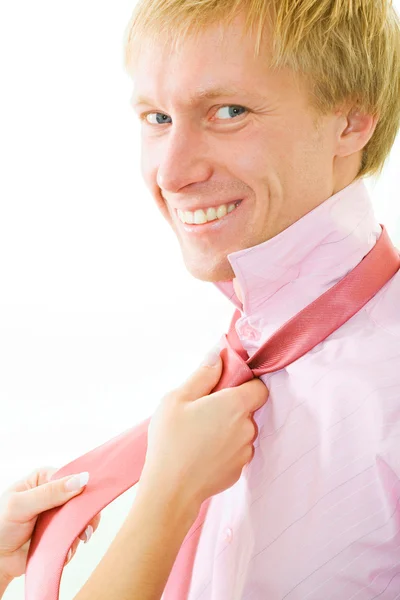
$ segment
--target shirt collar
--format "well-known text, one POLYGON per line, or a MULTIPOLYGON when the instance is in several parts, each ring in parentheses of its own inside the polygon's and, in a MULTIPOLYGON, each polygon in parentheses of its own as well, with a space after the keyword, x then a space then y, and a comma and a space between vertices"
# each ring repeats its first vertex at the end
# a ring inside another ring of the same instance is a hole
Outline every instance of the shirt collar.
POLYGON ((381 233, 381 228, 374 215, 373 206, 364 181, 360 178, 325 201, 273 238, 256 246, 231 253, 227 256, 241 289, 243 298, 243 307, 236 295, 232 281, 218 282, 214 284, 244 315, 250 316, 262 310, 267 310, 269 301, 279 292, 279 301, 280 305, 295 293, 297 297, 296 312, 292 313, 286 311, 285 318, 289 318, 298 312, 342 278, 361 261, 372 248, 381 233))

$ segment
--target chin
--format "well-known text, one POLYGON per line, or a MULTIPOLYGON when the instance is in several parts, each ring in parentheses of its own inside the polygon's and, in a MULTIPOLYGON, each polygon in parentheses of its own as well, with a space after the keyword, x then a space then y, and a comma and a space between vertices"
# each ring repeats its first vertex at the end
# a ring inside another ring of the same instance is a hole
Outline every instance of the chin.
POLYGON ((212 264, 207 267, 205 264, 198 261, 189 261, 184 259, 186 268, 191 275, 195 278, 202 281, 209 282, 231 281, 235 276, 228 259, 218 264, 212 264))

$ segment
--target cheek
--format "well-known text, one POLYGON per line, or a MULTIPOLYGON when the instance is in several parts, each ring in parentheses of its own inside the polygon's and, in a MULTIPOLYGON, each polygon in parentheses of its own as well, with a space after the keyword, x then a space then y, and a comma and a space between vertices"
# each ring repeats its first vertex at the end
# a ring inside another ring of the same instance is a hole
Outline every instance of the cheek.
POLYGON ((262 129, 258 132, 248 137, 237 144, 237 150, 233 153, 232 164, 235 165, 237 177, 248 184, 255 192, 259 191, 259 187, 267 184, 271 184, 283 173, 288 162, 292 162, 290 157, 291 153, 291 136, 277 128, 262 129))
POLYGON ((141 167, 141 174, 144 182, 160 209, 161 211, 165 207, 165 203, 162 197, 159 186, 157 182, 158 164, 158 159, 156 153, 148 150, 142 146, 140 165, 141 167))
POLYGON ((271 160, 271 162, 277 172, 285 173, 285 178, 290 179, 301 176, 311 170, 314 171, 316 165, 320 164, 324 159, 325 150, 313 125, 308 119, 294 121, 289 121, 282 127, 269 136, 267 153, 271 160))
POLYGON ((268 137, 260 132, 256 132, 253 130, 250 135, 239 136, 235 141, 228 141, 224 147, 224 154, 220 153, 219 157, 224 156, 224 162, 232 173, 239 179, 250 184, 265 170, 265 166, 270 162, 269 158, 274 145, 268 143, 268 137))
POLYGON ((152 183, 156 182, 157 170, 157 166, 155 158, 155 153, 152 153, 146 149, 142 142, 141 151, 141 157, 140 161, 141 173, 146 185, 150 186, 152 183))
POLYGON ((157 182, 157 178, 158 166, 155 158, 155 154, 151 152, 147 152, 143 147, 142 149, 140 163, 140 169, 142 178, 157 206, 165 218, 169 219, 169 214, 164 200, 157 182))

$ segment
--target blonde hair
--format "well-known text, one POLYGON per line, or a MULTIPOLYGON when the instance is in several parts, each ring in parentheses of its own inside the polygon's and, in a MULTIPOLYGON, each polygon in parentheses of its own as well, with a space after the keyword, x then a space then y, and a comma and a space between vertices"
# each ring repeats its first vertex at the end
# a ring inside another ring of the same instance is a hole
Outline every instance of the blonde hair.
POLYGON ((206 27, 216 23, 228 24, 242 12, 246 16, 244 34, 256 31, 255 55, 259 54, 264 31, 268 24, 273 34, 271 68, 288 67, 306 78, 309 84, 311 105, 318 115, 328 114, 350 100, 362 112, 378 117, 378 122, 373 135, 363 151, 361 167, 357 177, 380 174, 395 140, 400 124, 400 22, 391 0, 139 0, 126 30, 124 47, 125 67, 129 69, 142 44, 156 38, 172 45, 183 42, 186 36, 199 34, 206 27))

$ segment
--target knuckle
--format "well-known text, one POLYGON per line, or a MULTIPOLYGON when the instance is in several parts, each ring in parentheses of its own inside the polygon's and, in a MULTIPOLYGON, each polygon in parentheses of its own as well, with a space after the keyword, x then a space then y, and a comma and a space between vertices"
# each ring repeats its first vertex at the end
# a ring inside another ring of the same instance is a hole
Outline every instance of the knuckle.
POLYGON ((257 378, 252 381, 253 383, 253 387, 252 391, 260 401, 264 400, 269 395, 269 391, 267 387, 261 379, 257 378))
POLYGON ((246 465, 249 461, 250 463, 253 458, 255 453, 255 450, 253 445, 250 445, 248 448, 248 457, 246 465))
POLYGON ((254 449, 253 445, 247 445, 244 450, 243 453, 242 458, 243 466, 249 463, 252 459, 254 455, 254 449))
POLYGON ((257 438, 259 433, 259 429, 257 424, 254 418, 254 414, 250 416, 250 420, 252 427, 252 442, 254 443, 257 438))
POLYGON ((252 420, 247 418, 245 424, 244 428, 245 436, 245 440, 246 442, 250 442, 255 436, 256 429, 252 420))
POLYGON ((261 393, 265 393, 266 390, 268 394, 268 389, 264 382, 258 377, 255 377, 254 379, 249 382, 257 392, 261 393))
POLYGON ((60 488, 64 489, 65 483, 60 480, 54 480, 42 486, 42 493, 45 498, 49 498, 50 499, 55 494, 60 491, 60 488))
POLYGON ((65 480, 61 479, 50 482, 37 488, 40 495, 41 501, 46 505, 51 504, 57 501, 61 498, 65 498, 66 486, 65 480))
POLYGON ((269 389, 265 383, 260 380, 259 392, 261 399, 266 399, 269 397, 270 393, 269 389))

